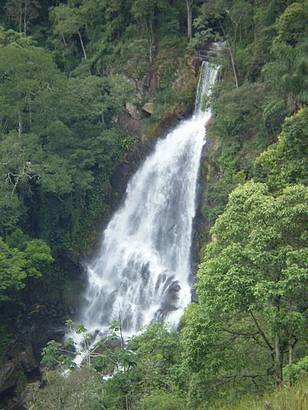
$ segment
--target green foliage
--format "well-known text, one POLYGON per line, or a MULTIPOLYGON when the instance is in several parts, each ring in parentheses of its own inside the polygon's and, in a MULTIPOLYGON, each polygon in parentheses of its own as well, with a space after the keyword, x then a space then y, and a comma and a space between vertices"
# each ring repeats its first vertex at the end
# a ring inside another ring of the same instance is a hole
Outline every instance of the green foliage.
POLYGON ((143 25, 144 25, 146 30, 149 31, 149 35, 153 35, 153 31, 157 26, 159 22, 159 15, 164 13, 167 9, 167 2, 164 0, 156 0, 152 1, 148 0, 134 0, 132 7, 132 11, 133 17, 143 25))
MULTIPOLYGON (((77 334, 89 354, 81 369, 73 369, 74 346, 50 341, 43 350, 44 384, 33 387, 30 403, 32 409, 134 409, 192 409, 232 407, 242 395, 262 393, 284 378, 292 383, 306 371, 307 344, 305 338, 307 323, 305 293, 307 278, 307 218, 307 142, 307 1, 271 0, 253 3, 240 0, 193 2, 194 36, 188 45, 186 33, 186 6, 183 0, 71 0, 67 2, 24 0, 7 0, 0 5, 0 129, 0 303, 12 303, 25 293, 24 304, 31 304, 35 286, 24 287, 39 282, 49 291, 64 286, 75 289, 68 280, 62 263, 64 254, 75 259, 91 247, 97 236, 98 223, 109 215, 113 195, 110 179, 115 168, 135 146, 137 140, 121 129, 128 101, 140 109, 145 102, 153 102, 154 112, 151 117, 137 120, 141 135, 157 135, 161 123, 165 127, 192 107, 196 79, 191 73, 197 70, 194 54, 214 40, 225 40, 220 56, 209 57, 220 64, 222 77, 209 102, 213 108, 214 118, 207 131, 208 146, 203 172, 206 178, 203 211, 209 231, 204 234, 210 241, 204 249, 198 276, 198 304, 189 306, 181 325, 181 333, 169 330, 161 324, 154 324, 126 343, 121 335, 121 323, 113 323, 109 333, 96 344, 84 326, 66 325, 77 334), (52 258, 50 247, 57 256, 55 271, 50 272, 52 258)), ((306 401, 304 383, 294 390, 287 388, 264 398, 277 407, 301 406, 306 401)), ((248 397, 237 408, 263 408, 264 404, 248 397)), ((1 328, 0 345, 6 346, 11 329, 5 322, 1 328)))
POLYGON ((33 21, 37 19, 39 15, 40 4, 38 0, 8 0, 5 5, 6 13, 8 20, 12 21, 16 29, 20 32, 27 34, 31 25, 33 21))
POLYGON ((278 37, 280 41, 283 41, 291 45, 295 45, 305 32, 306 34, 307 32, 308 6, 307 2, 295 2, 286 8, 286 9, 279 17, 277 21, 277 25, 278 37))
MULTIPOLYGON (((243 11, 240 6, 241 2, 207 2, 203 4, 196 22, 204 27, 211 27, 215 36, 223 36, 228 40, 219 61, 222 66, 223 81, 215 87, 211 103, 214 111, 214 120, 208 132, 209 146, 205 169, 206 179, 203 212, 210 228, 227 204, 228 194, 244 179, 238 178, 239 172, 244 173, 243 178, 260 177, 260 166, 255 167, 255 159, 276 139, 285 118, 297 112, 307 104, 307 55, 306 28, 303 23, 308 2, 294 3, 273 0, 243 11), (288 23, 290 38, 295 35, 296 39, 291 45, 287 40, 288 23), (235 83, 235 74, 238 80, 238 88, 235 83), (255 29, 251 29, 251 18, 255 29), (255 36, 250 36, 253 30, 255 36), (247 18, 243 18, 246 12, 247 18)), ((281 161, 278 166, 291 169, 284 173, 298 172, 303 176, 303 164, 291 165, 289 161, 284 165, 281 161)), ((263 177, 273 170, 263 168, 263 177)), ((271 150, 259 158, 269 157, 271 150)), ((296 181, 304 182, 304 177, 296 181)))
POLYGON ((48 370, 54 370, 60 367, 64 367, 65 365, 72 364, 67 362, 67 356, 63 355, 61 352, 61 343, 57 342, 51 339, 43 349, 42 352, 42 360, 41 362, 44 367, 48 370))
POLYGON ((228 203, 224 212, 217 220, 211 231, 212 241, 205 249, 203 261, 199 268, 197 285, 199 300, 199 305, 190 309, 184 323, 183 336, 183 343, 186 360, 189 367, 206 383, 208 399, 221 393, 217 388, 222 381, 225 383, 224 394, 228 392, 228 382, 231 389, 229 397, 232 401, 232 391, 253 390, 253 381, 260 389, 270 373, 280 380, 284 363, 283 352, 289 348, 294 355, 301 352, 300 348, 296 351, 295 346, 304 343, 307 325, 305 313, 304 290, 307 283, 307 266, 308 262, 305 221, 307 217, 307 188, 299 184, 286 188, 277 196, 271 196, 266 185, 250 182, 237 188, 230 194, 228 203))
POLYGON ((111 77, 106 81, 94 76, 66 79, 57 69, 49 53, 39 48, 21 48, 11 45, 0 49, 1 60, 0 70, 3 80, 0 84, 2 102, 0 112, 3 126, 0 141, 0 154, 8 160, 0 164, 1 182, 0 188, 4 193, 1 200, 5 218, 0 229, 5 233, 20 220, 23 209, 28 208, 28 215, 36 219, 37 234, 59 248, 73 246, 94 223, 98 213, 105 206, 101 201, 109 177, 116 162, 124 158, 125 154, 132 146, 132 139, 120 131, 111 128, 112 115, 122 110, 132 90, 129 82, 119 77, 111 77), (38 204, 50 205, 53 209, 48 214, 38 204), (80 208, 84 208, 84 213, 80 214, 80 208), (45 70, 37 69, 43 65, 45 70), (74 215, 77 209, 79 215, 74 215))
POLYGON ((128 346, 132 351, 136 352, 136 359, 137 366, 135 370, 138 374, 141 384, 141 391, 147 392, 156 389, 170 388, 173 383, 172 376, 169 372, 171 367, 176 364, 179 357, 177 334, 174 332, 170 332, 162 323, 156 323, 146 329, 141 335, 134 338, 129 342, 128 346))
POLYGON ((245 84, 236 89, 228 82, 222 88, 216 88, 212 103, 215 119, 208 132, 211 145, 208 151, 205 167, 206 180, 203 213, 211 226, 217 217, 222 212, 228 201, 228 195, 237 185, 245 182, 246 178, 253 176, 254 162, 255 156, 265 147, 266 131, 260 107, 264 99, 264 85, 259 83, 251 84, 245 84))
POLYGON ((213 242, 208 246, 205 262, 201 265, 198 285, 200 300, 204 303, 210 303, 213 309, 218 309, 219 305, 223 306, 224 311, 257 307, 259 298, 262 305, 276 296, 289 298, 288 292, 300 291, 303 282, 306 278, 304 271, 305 258, 301 259, 304 254, 304 244, 298 241, 305 238, 305 228, 303 224, 308 210, 305 206, 305 201, 307 197, 307 189, 300 185, 286 188, 280 196, 276 197, 270 196, 265 185, 252 183, 247 184, 233 191, 229 198, 229 202, 224 213, 216 222, 212 230, 213 242), (215 287, 215 293, 211 294, 210 287, 215 287), (231 278, 232 286, 228 283, 231 278))
POLYGON ((28 387, 28 404, 35 410, 60 410, 64 408, 70 410, 81 409, 94 410, 102 408, 101 394, 102 388, 102 381, 98 374, 93 370, 87 368, 83 368, 71 372, 69 375, 62 375, 54 371, 50 371, 45 374, 45 380, 46 384, 44 388, 41 388, 35 384, 28 387))
MULTIPOLYGON (((237 403, 241 394, 258 394, 283 377, 281 369, 291 361, 300 363, 307 350, 305 335, 307 325, 305 312, 304 289, 307 282, 307 240, 304 226, 306 218, 306 189, 303 185, 307 180, 307 129, 306 95, 307 65, 306 27, 303 23, 308 2, 294 3, 273 1, 253 8, 255 37, 247 36, 241 38, 241 22, 236 18, 242 14, 235 3, 219 5, 216 10, 210 2, 202 7, 208 11, 197 24, 210 24, 214 34, 228 33, 225 56, 221 59, 223 80, 215 89, 212 99, 214 120, 208 130, 209 144, 204 172, 206 178, 203 211, 209 227, 213 227, 208 236, 210 243, 203 248, 197 283, 199 304, 189 307, 183 320, 182 339, 184 365, 191 371, 187 390, 189 406, 193 408, 206 408, 211 404, 213 408, 224 408, 223 403, 237 403), (264 184, 249 183, 242 185, 248 177, 264 184), (236 73, 239 86, 234 85, 236 73), (279 132, 279 140, 273 144, 279 132)), ((244 402, 243 408, 250 407, 244 402)), ((290 369, 297 368, 292 363, 290 369)), ((243 24, 249 23, 249 17, 243 24)))
POLYGON ((0 47, 6 46, 10 44, 17 45, 20 47, 31 47, 33 44, 31 37, 25 35, 25 34, 17 32, 11 29, 7 30, 5 30, 1 25, 0 27, 0 47))
POLYGON ((306 160, 308 152, 308 130, 307 126, 308 122, 308 110, 305 108, 286 120, 283 126, 282 131, 277 142, 271 146, 258 157, 256 161, 256 177, 262 180, 266 180, 270 188, 274 190, 278 190, 291 183, 307 183, 308 173, 306 160))
MULTIPOLYGON (((66 345, 51 340, 43 350, 42 364, 47 372, 47 386, 41 389, 38 396, 33 397, 35 405, 44 400, 49 404, 49 396, 57 393, 57 380, 55 370, 62 375, 64 371, 67 379, 64 384, 63 389, 69 388, 73 380, 86 368, 91 369, 92 374, 100 375, 101 386, 96 391, 99 395, 103 408, 118 410, 127 407, 147 409, 150 405, 159 408, 172 409, 176 408, 185 409, 185 401, 182 394, 177 388, 178 382, 181 378, 179 365, 180 355, 178 339, 178 333, 168 330, 163 324, 157 323, 150 326, 139 335, 125 342, 122 335, 121 324, 117 322, 111 323, 110 328, 106 335, 97 341, 93 340, 93 336, 89 334, 83 325, 76 325, 71 321, 66 322, 71 332, 76 332, 79 336, 80 342, 87 353, 82 363, 82 369, 74 368, 72 360, 74 356, 70 340, 66 345), (50 375, 54 376, 49 380, 50 375)), ((78 393, 76 389, 76 394, 86 394, 85 387, 78 393)))
POLYGON ((306 56, 307 54, 307 44, 304 42, 295 47, 277 41, 273 46, 271 51, 273 56, 273 60, 264 65, 262 72, 266 84, 270 86, 271 90, 268 94, 268 102, 264 109, 267 110, 274 103, 276 104, 284 102, 284 108, 281 107, 279 110, 282 114, 283 110, 291 114, 298 110, 298 108, 307 103, 307 76, 308 64, 306 56))
POLYGON ((149 396, 148 396, 141 400, 138 404, 138 408, 141 410, 182 410, 187 409, 185 401, 180 397, 176 396, 175 394, 158 391, 158 392, 153 393, 149 396))
POLYGON ((14 230, 20 219, 23 213, 23 207, 18 197, 14 192, 13 194, 9 191, 7 186, 0 185, 0 210, 1 208, 0 217, 0 234, 4 235, 14 230))
POLYGON ((38 278, 46 271, 53 260, 48 245, 41 240, 32 240, 27 242, 24 250, 8 246, 1 238, 0 240, 0 301, 2 302, 12 297, 14 298, 14 292, 22 289, 25 285, 27 278, 32 277, 38 278))
POLYGON ((292 364, 287 365, 284 369, 284 375, 285 379, 289 381, 290 383, 294 383, 296 381, 304 375, 307 375, 308 371, 308 356, 305 356, 297 362, 292 364))
POLYGON ((214 113, 216 114, 214 123, 211 132, 218 133, 226 140, 234 138, 242 139, 240 138, 244 134, 247 140, 258 133, 262 132, 262 119, 259 107, 262 103, 264 98, 264 85, 256 83, 257 84, 246 84, 237 89, 228 84, 219 95, 219 99, 214 99, 213 104, 214 113))
MULTIPOLYGON (((168 390, 173 390, 176 385, 176 376, 174 367, 179 359, 178 338, 176 333, 168 331, 163 324, 157 323, 150 326, 139 335, 132 338, 125 349, 120 349, 122 359, 121 366, 117 367, 117 371, 112 378, 106 381, 103 399, 106 407, 112 409, 126 408, 125 403, 127 402, 137 406, 145 406, 143 408, 153 401, 158 406, 156 394, 158 390, 164 392, 166 397, 166 406, 184 402, 181 399, 176 397, 176 393, 167 394, 168 390), (142 397, 151 395, 153 391, 153 397, 136 404, 142 397)), ((118 349, 113 349, 113 353, 109 350, 109 358, 111 352, 114 363, 114 356, 118 349)), ((106 356, 102 357, 106 360, 106 356)))
POLYGON ((59 5, 51 10, 50 15, 51 20, 54 24, 54 30, 55 34, 61 36, 66 37, 70 37, 78 32, 82 27, 82 22, 80 17, 78 13, 78 8, 73 6, 63 4, 59 4, 59 5))
MULTIPOLYGON (((253 397, 253 396, 245 398, 234 404, 218 404, 220 410, 245 410, 249 409, 254 410, 264 410, 266 407, 275 409, 301 410, 307 408, 307 378, 305 377, 292 386, 285 386, 278 388, 272 393, 261 396, 253 397)), ((217 410, 217 404, 210 408, 210 410, 217 410)))

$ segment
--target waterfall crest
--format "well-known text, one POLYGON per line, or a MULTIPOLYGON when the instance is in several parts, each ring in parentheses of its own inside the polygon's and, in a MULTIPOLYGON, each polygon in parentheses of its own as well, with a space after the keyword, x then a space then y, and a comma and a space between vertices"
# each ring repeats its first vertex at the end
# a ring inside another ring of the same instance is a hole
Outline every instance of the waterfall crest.
POLYGON ((191 293, 189 280, 191 273, 191 259, 192 225, 196 209, 196 191, 200 160, 205 136, 205 126, 211 115, 210 109, 202 110, 204 96, 208 96, 217 77, 218 67, 203 61, 200 73, 194 113, 190 119, 183 121, 164 138, 157 142, 155 148, 128 183, 124 204, 113 216, 104 232, 99 254, 87 267, 88 282, 82 312, 81 321, 91 333, 104 333, 112 320, 120 320, 123 331, 127 335, 133 334, 156 319, 162 319, 172 324, 177 324, 184 309, 191 301, 191 293))

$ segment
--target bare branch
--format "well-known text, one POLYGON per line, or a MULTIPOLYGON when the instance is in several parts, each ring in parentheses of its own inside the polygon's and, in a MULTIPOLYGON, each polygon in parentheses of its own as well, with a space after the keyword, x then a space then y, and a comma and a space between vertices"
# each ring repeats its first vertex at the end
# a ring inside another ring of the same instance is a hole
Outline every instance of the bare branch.
POLYGON ((249 312, 256 326, 259 331, 259 332, 266 344, 272 352, 274 350, 273 346, 271 344, 263 331, 260 326, 256 318, 251 310, 249 312))

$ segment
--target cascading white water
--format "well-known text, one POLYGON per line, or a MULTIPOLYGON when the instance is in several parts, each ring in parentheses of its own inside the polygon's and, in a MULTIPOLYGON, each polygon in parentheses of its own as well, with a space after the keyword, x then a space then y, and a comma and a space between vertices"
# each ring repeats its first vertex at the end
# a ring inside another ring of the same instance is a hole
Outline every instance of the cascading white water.
POLYGON ((156 319, 163 319, 172 324, 177 324, 184 308, 191 302, 191 292, 189 280, 191 273, 192 224, 196 208, 196 190, 199 166, 205 134, 205 126, 211 115, 210 110, 202 110, 203 96, 208 96, 217 76, 218 67, 203 61, 200 74, 194 114, 190 119, 183 121, 170 132, 167 137, 157 142, 154 152, 150 155, 132 178, 128 185, 124 204, 114 215, 105 230, 99 254, 87 268, 88 281, 81 321, 91 333, 104 333, 112 320, 120 320, 125 335, 134 334, 143 326, 156 319))

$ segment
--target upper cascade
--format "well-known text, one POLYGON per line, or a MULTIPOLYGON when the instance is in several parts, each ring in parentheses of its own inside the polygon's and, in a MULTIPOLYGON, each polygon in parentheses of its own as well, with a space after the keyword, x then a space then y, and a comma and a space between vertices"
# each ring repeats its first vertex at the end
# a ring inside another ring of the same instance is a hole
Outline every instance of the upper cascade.
POLYGON ((165 138, 158 141, 153 151, 130 180, 123 205, 113 216, 104 232, 99 253, 87 267, 88 284, 80 320, 92 334, 104 333, 112 320, 120 321, 124 334, 129 335, 136 333, 139 329, 157 319, 162 319, 173 325, 177 325, 184 309, 191 302, 191 291, 190 287, 191 265, 192 225, 196 210, 196 196, 199 167, 202 150, 205 140, 205 125, 212 115, 210 109, 203 110, 203 98, 209 95, 217 77, 219 67, 204 61, 201 67, 194 113, 190 119, 181 122, 165 138))

